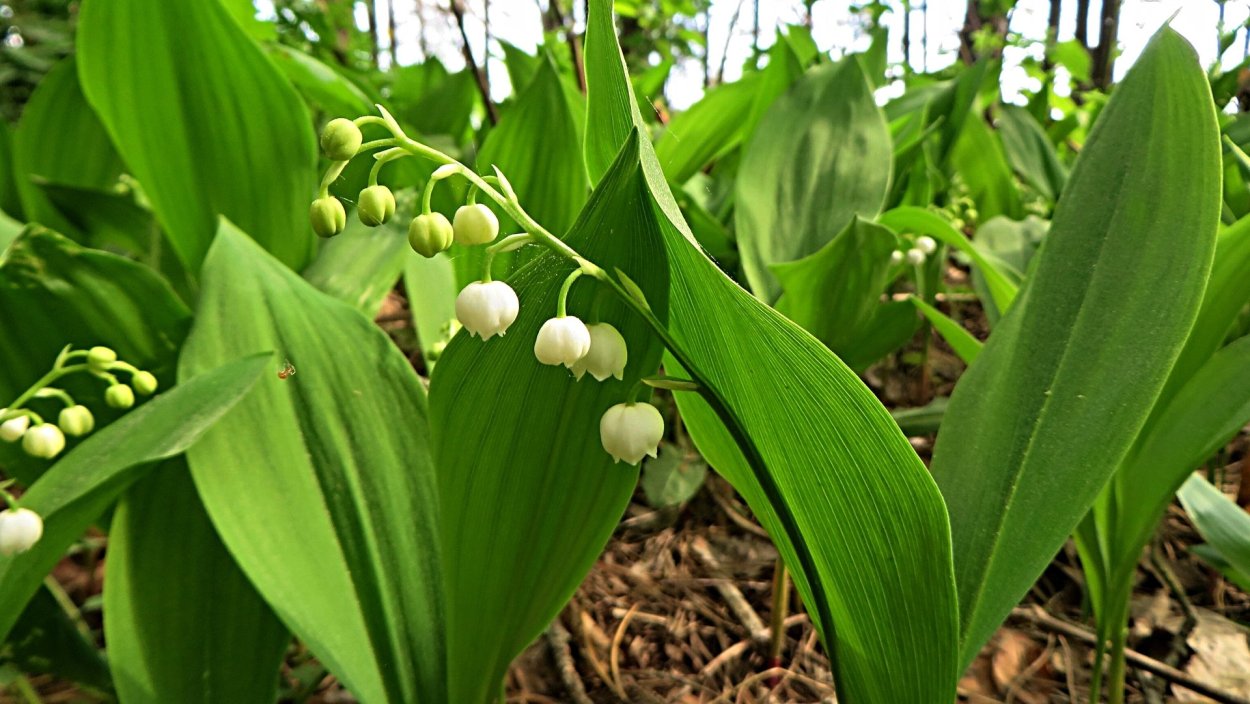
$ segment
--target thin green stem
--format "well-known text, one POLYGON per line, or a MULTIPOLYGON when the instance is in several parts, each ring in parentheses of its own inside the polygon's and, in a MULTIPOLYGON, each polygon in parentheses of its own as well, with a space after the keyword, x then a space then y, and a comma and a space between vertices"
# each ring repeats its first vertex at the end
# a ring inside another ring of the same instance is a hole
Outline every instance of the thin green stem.
POLYGON ((573 283, 585 273, 583 269, 579 268, 574 270, 567 276, 560 289, 557 304, 557 313, 556 317, 561 318, 566 317, 567 313, 567 298, 570 290, 573 283))
POLYGON ((399 145, 393 137, 375 140, 362 144, 357 153, 358 154, 366 152, 375 149, 379 149, 385 147, 395 147, 399 145))
POLYGON ((84 363, 60 367, 55 367, 38 380, 11 403, 6 407, 10 410, 0 415, 0 422, 25 414, 35 418, 39 417, 31 411, 21 412, 24 404, 36 396, 39 391, 64 376, 79 371, 88 370, 88 365, 84 363))
POLYGON ((375 162, 371 169, 368 180, 369 186, 376 186, 381 168, 386 164, 393 161, 410 156, 408 152, 400 147, 396 147, 374 155, 375 162))
POLYGON ((507 237, 487 247, 483 263, 484 267, 483 281, 488 282, 492 280, 493 263, 497 254, 512 251, 534 241, 529 233, 518 233, 507 237))
POLYGON ((71 395, 67 392, 61 389, 53 387, 46 387, 36 392, 35 398, 55 398, 61 401, 67 407, 77 405, 71 395))
POLYGON ((338 161, 332 163, 330 167, 324 175, 319 187, 319 197, 324 198, 329 195, 329 186, 337 179, 349 162, 347 161, 338 161))

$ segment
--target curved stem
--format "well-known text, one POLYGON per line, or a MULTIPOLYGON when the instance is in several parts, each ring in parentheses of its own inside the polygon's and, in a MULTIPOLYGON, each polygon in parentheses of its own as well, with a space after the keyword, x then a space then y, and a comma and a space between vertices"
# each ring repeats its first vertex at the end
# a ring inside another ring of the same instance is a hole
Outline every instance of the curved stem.
POLYGON ((319 197, 324 198, 329 195, 329 186, 338 178, 349 162, 347 161, 337 161, 332 164, 323 177, 319 187, 319 197))
POLYGON ((836 658, 834 625, 823 583, 812 552, 799 528, 797 518, 791 509, 774 477, 768 472, 762 456, 737 415, 712 388, 706 377, 666 327, 654 314, 644 299, 558 238, 533 219, 516 200, 505 196, 493 187, 481 176, 446 154, 407 137, 384 108, 378 106, 400 145, 414 155, 445 165, 459 165, 458 172, 501 207, 535 242, 576 263, 585 273, 606 284, 645 320, 693 381, 700 385, 699 393, 734 439, 792 545, 812 595, 826 641, 829 645, 831 659, 836 658))
POLYGON ((583 269, 579 268, 572 271, 566 278, 559 291, 557 306, 557 313, 556 317, 561 318, 566 317, 567 313, 567 298, 572 285, 581 276, 585 273, 583 269))
POLYGON ((396 147, 379 153, 374 156, 375 162, 370 171, 368 182, 369 186, 376 186, 381 168, 388 163, 409 156, 409 153, 400 147, 396 147))

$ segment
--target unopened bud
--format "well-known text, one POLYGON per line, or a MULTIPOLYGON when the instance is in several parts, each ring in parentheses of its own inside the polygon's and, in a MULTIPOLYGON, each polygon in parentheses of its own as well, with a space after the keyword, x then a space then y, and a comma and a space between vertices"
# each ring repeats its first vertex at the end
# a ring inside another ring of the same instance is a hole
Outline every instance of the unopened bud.
POLYGON ((437 212, 418 215, 410 224, 408 236, 409 243, 412 249, 424 257, 429 258, 451 246, 453 239, 453 226, 443 214, 437 212))
POLYGON ((375 185, 367 187, 360 192, 357 204, 358 217, 363 224, 370 227, 374 227, 384 224, 389 221, 396 211, 396 202, 392 191, 384 185, 375 185))
POLYGON ((351 120, 344 118, 336 118, 328 123, 323 130, 320 140, 321 148, 327 157, 335 161, 346 161, 354 157, 360 148, 363 141, 363 136, 358 126, 351 120))
POLYGON ((326 196, 314 200, 310 209, 310 222, 315 233, 319 236, 325 238, 332 237, 342 233, 346 225, 346 212, 341 202, 333 196, 326 196))

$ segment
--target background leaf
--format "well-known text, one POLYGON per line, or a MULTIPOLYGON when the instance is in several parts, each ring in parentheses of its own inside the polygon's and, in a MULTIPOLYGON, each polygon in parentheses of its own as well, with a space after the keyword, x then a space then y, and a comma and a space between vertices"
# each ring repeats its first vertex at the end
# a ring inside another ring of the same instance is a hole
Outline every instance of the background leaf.
POLYGON ((780 286, 767 267, 812 255, 830 241, 857 214, 872 217, 880 211, 887 193, 892 165, 889 131, 857 59, 852 56, 834 65, 824 66, 809 72, 765 113, 742 158, 735 187, 736 200, 735 219, 744 272, 755 293, 770 303, 780 295, 780 286))
POLYGON ((353 308, 318 291, 272 258, 230 224, 224 221, 206 261, 195 326, 183 350, 178 373, 185 378, 224 359, 258 349, 274 349, 277 355, 262 384, 188 455, 196 487, 224 545, 280 618, 359 699, 371 702, 441 701, 445 696, 442 595, 436 527, 438 518, 426 431, 424 394, 412 368, 383 332, 353 308), (275 375, 285 358, 296 368, 296 374, 284 380, 275 375))
POLYGON ((270 362, 270 353, 232 361, 187 381, 130 411, 119 421, 94 433, 60 460, 22 496, 21 505, 42 515, 45 530, 40 541, 27 552, 0 561, 0 638, 6 635, 41 582, 73 541, 77 540, 126 487, 152 467, 150 463, 182 453, 252 388, 260 373, 270 362))
POLYGON ((104 587, 105 638, 108 644, 108 659, 120 698, 128 704, 175 702, 230 702, 240 704, 272 704, 277 695, 278 671, 290 636, 234 562, 218 538, 199 499, 183 458, 169 461, 127 491, 114 514, 109 535, 107 577, 104 587))
POLYGON ((176 252, 189 271, 197 272, 222 214, 238 224, 280 260, 295 269, 304 266, 313 252, 313 235, 306 219, 315 184, 315 140, 307 110, 292 86, 217 0, 174 4, 161 0, 86 0, 81 9, 78 30, 78 64, 84 90, 130 170, 139 179, 176 252))
POLYGON ((1210 92, 1190 46, 1169 28, 1159 34, 1116 91, 1078 160, 1023 299, 1013 306, 957 386, 936 445, 932 469, 950 508, 960 598, 963 662, 968 662, 1054 555, 1130 447, 1179 352, 1196 314, 1210 266, 1218 215, 1219 154, 1210 92))

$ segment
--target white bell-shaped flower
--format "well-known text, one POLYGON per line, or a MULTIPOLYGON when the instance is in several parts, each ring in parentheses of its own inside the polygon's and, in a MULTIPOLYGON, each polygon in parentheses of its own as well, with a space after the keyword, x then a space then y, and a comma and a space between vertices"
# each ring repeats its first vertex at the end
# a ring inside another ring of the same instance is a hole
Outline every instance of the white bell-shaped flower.
POLYGON ((636 465, 646 456, 656 457, 660 441, 664 432, 664 421, 658 410, 649 403, 623 403, 610 407, 601 418, 600 429, 601 441, 604 448, 617 462, 624 461, 629 464, 636 465))
POLYGON ((587 326, 590 336, 590 351, 574 364, 570 369, 579 381, 587 371, 598 381, 603 381, 610 377, 623 379, 624 370, 628 360, 628 351, 626 341, 615 327, 607 323, 595 323, 587 326))
MULTIPOLYGON (((14 442, 20 439, 25 433, 29 427, 30 421, 29 416, 25 415, 10 419, 0 424, 0 440, 7 442, 14 442)), ((0 409, 1 416, 8 409, 0 409)))
POLYGON ((541 363, 549 365, 563 365, 570 368, 588 354, 591 347, 591 335, 586 325, 578 317, 565 315, 547 320, 540 329, 536 339, 534 349, 535 355, 541 363))
POLYGON ((924 235, 916 238, 915 244, 917 249, 919 249, 927 255, 935 252, 937 248, 937 242, 931 237, 924 235))
POLYGON ((43 532, 43 522, 40 516, 33 511, 23 508, 0 510, 0 555, 10 556, 27 551, 37 543, 43 532))
POLYGON ((902 263, 904 259, 904 253, 899 250, 895 250, 891 252, 890 259, 890 263, 893 265, 897 265, 902 263))
POLYGON ((924 263, 926 258, 926 253, 918 247, 913 247, 905 252, 905 259, 907 263, 914 266, 918 266, 924 263))
POLYGON ((22 437, 22 448, 29 455, 43 459, 52 459, 64 449, 66 442, 64 435, 60 428, 54 424, 48 423, 42 423, 29 429, 22 437))
POLYGON ((457 320, 472 334, 486 340, 496 335, 503 335, 516 318, 519 311, 519 301, 515 292, 509 285, 500 281, 470 283, 462 290, 456 299, 455 308, 457 320))

